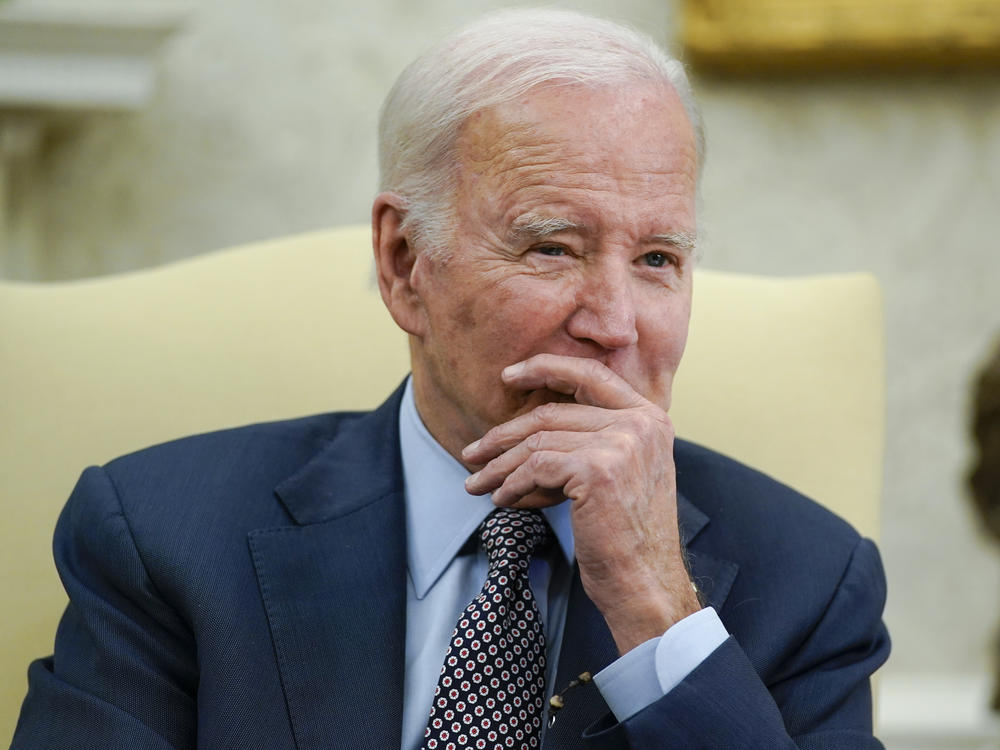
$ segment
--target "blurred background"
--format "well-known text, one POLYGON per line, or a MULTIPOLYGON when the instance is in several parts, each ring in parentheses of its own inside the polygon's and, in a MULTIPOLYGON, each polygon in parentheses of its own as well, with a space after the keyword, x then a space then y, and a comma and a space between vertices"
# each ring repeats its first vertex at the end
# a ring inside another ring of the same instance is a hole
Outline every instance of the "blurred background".
MULTIPOLYGON (((755 274, 794 275, 870 269, 884 289, 887 321, 888 419, 882 542, 890 593, 886 615, 895 649, 881 680, 881 732, 889 749, 997 747, 996 723, 988 715, 994 634, 1000 614, 1000 569, 997 552, 979 529, 964 486, 972 455, 968 426, 970 384, 1000 328, 1000 66, 960 60, 958 52, 924 56, 883 51, 877 63, 845 53, 803 60, 766 52, 714 57, 689 38, 692 74, 706 125, 709 152, 703 180, 704 266, 755 274)), ((335 0, 100 0, 14 0, 0 5, 0 175, 0 279, 53 280, 109 274, 167 262, 239 243, 342 224, 367 222, 375 184, 375 128, 379 102, 406 62, 451 28, 503 3, 484 0, 380 0, 356 3, 335 0), (54 30, 65 19, 140 36, 156 77, 119 98, 97 92, 92 103, 66 96, 43 111, 9 95, 3 66, 9 47, 25 39, 24 18, 41 18, 54 30)), ((554 3, 632 23, 675 50, 683 50, 681 0, 580 0, 554 3)), ((999 2, 957 1, 989 36, 983 49, 1000 50, 999 2)), ((811 5, 786 0, 767 5, 776 14, 811 5)), ((882 0, 854 7, 901 6, 882 0)))

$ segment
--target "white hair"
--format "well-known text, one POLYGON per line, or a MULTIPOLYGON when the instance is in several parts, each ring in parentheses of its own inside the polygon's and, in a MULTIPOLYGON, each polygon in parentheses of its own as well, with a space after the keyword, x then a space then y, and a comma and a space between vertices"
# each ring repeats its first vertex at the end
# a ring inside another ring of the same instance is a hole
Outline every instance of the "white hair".
POLYGON ((400 75, 383 103, 379 124, 379 156, 380 190, 394 192, 405 201, 404 223, 418 249, 437 254, 447 254, 457 162, 454 150, 462 125, 472 113, 515 100, 542 84, 577 84, 589 86, 607 86, 629 82, 659 82, 671 86, 682 102, 695 134, 699 172, 705 152, 702 124, 683 65, 644 34, 620 24, 570 11, 550 9, 513 9, 490 14, 457 31, 411 63, 400 75))

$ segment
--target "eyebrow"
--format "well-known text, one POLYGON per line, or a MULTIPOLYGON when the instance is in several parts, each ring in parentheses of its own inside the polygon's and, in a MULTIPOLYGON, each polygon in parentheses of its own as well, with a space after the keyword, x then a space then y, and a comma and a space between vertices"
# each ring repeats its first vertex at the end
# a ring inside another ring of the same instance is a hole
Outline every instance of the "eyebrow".
POLYGON ((526 213, 516 218, 512 223, 509 232, 510 237, 515 240, 536 239, 541 239, 556 233, 567 231, 586 232, 585 226, 577 222, 561 217, 547 217, 532 213, 526 213))
POLYGON ((696 236, 693 233, 680 231, 654 235, 646 239, 644 242, 670 245, 679 249, 691 252, 696 251, 698 245, 696 236))
MULTIPOLYGON (((515 218, 511 224, 508 234, 512 241, 538 240, 560 232, 569 231, 589 233, 587 226, 578 222, 561 217, 549 217, 529 212, 515 218)), ((696 235, 690 232, 679 231, 652 235, 642 239, 643 244, 664 244, 692 253, 696 252, 698 245, 696 235)))

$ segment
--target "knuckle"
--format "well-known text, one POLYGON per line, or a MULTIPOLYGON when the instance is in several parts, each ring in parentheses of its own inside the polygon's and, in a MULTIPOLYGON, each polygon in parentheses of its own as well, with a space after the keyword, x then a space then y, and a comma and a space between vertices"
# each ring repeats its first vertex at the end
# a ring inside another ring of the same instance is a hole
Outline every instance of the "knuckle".
POLYGON ((609 436, 609 440, 617 452, 632 452, 638 442, 638 437, 632 432, 619 430, 612 432, 609 436))
POLYGON ((615 470, 616 463, 612 456, 602 451, 595 455, 595 460, 589 463, 589 477, 591 485, 602 488, 613 487, 618 479, 615 470))
POLYGON ((647 441, 644 436, 631 432, 624 434, 622 437, 623 449, 624 450, 631 455, 641 452, 643 446, 647 441))
POLYGON ((539 451, 537 452, 533 452, 531 456, 525 462, 528 466, 529 469, 536 470, 544 468, 546 465, 548 460, 546 452, 539 451))
POLYGON ((539 431, 529 436, 525 442, 527 448, 532 452, 536 452, 544 448, 546 433, 543 431, 539 431))
POLYGON ((542 425, 546 425, 556 418, 559 410, 559 405, 555 402, 547 402, 537 407, 533 412, 537 423, 542 425))
POLYGON ((553 469, 555 454, 550 451, 538 451, 531 455, 527 462, 532 473, 546 474, 553 469))
POLYGON ((662 429, 657 422, 645 419, 639 419, 636 424, 635 433, 643 442, 648 442, 658 440, 662 435, 662 429))

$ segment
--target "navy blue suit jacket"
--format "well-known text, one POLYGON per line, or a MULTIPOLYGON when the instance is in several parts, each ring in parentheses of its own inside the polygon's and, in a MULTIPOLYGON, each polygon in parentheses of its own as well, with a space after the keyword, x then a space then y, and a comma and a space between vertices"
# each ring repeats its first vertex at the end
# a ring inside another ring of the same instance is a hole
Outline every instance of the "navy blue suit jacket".
MULTIPOLYGON (((54 656, 36 661, 29 669, 29 687, 13 748, 225 748, 395 750, 400 747, 405 634, 406 572, 404 496, 398 449, 398 392, 375 412, 326 415, 230 430, 164 444, 85 471, 58 521, 54 557, 71 600, 57 632, 54 656)), ((871 735, 869 675, 885 660, 890 645, 880 618, 886 589, 876 549, 839 519, 775 481, 701 447, 676 443, 680 520, 694 580, 733 636, 678 687, 625 723, 616 724, 595 687, 577 688, 546 738, 546 748, 676 748, 714 750, 801 748, 840 750, 882 747, 871 735)), ((617 656, 608 628, 574 576, 559 667, 558 685, 584 670, 597 671, 617 656)))

